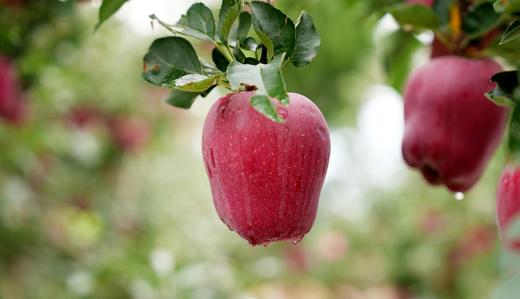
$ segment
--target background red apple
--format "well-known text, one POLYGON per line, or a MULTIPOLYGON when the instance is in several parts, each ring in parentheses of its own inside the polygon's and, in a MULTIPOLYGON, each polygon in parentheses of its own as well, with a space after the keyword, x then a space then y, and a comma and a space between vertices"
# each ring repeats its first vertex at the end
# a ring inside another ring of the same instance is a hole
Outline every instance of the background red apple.
POLYGON ((74 107, 70 110, 66 116, 66 121, 71 125, 80 128, 82 128, 102 119, 103 115, 102 111, 98 107, 91 105, 81 104, 74 107))
POLYGON ((320 111, 310 100, 298 94, 289 94, 291 103, 287 108, 277 104, 278 113, 285 119, 285 123, 275 123, 253 109, 249 103, 253 93, 247 92, 230 94, 218 100, 211 109, 205 121, 203 136, 203 155, 217 212, 224 223, 253 245, 266 244, 273 241, 286 240, 299 241, 311 228, 316 215, 319 197, 328 165, 330 150, 330 142, 327 124, 320 111))
POLYGON ((483 94, 494 87, 490 80, 491 76, 501 70, 500 65, 489 59, 478 60, 452 56, 443 56, 433 60, 412 74, 405 91, 405 132, 402 146, 402 150, 405 161, 412 167, 419 169, 428 182, 434 185, 445 184, 452 192, 463 192, 469 190, 480 178, 488 161, 498 146, 506 124, 507 110, 491 103, 483 94))
POLYGON ((147 123, 143 120, 138 118, 128 116, 126 117, 117 117, 109 120, 108 126, 112 139, 116 146, 125 151, 136 151, 140 149, 145 145, 149 138, 150 133, 150 129, 147 123))
POLYGON ((507 240, 506 233, 510 226, 515 221, 520 220, 519 215, 520 217, 520 167, 511 165, 508 165, 504 170, 499 183, 497 191, 497 220, 502 240, 504 247, 517 251, 520 251, 520 240, 507 240))
POLYGON ((27 111, 27 107, 22 94, 21 85, 17 76, 16 71, 13 65, 6 57, 0 56, 0 118, 1 118, 10 123, 15 123, 17 124, 23 122, 27 111))

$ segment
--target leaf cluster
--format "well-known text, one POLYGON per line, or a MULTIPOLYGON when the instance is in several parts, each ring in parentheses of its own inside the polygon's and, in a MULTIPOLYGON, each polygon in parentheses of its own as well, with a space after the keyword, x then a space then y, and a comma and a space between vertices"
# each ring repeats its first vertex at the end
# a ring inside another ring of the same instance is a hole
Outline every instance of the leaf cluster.
POLYGON ((509 157, 513 162, 518 163, 520 162, 520 90, 520 80, 518 71, 508 71, 495 74, 491 79, 492 81, 496 83, 496 87, 485 95, 497 105, 512 108, 512 113, 510 118, 508 140, 508 151, 509 157))
POLYGON ((175 24, 168 24, 154 15, 150 16, 151 20, 167 29, 172 35, 154 40, 144 58, 143 78, 151 84, 174 89, 168 101, 171 105, 182 108, 190 108, 195 99, 200 95, 205 96, 214 88, 220 85, 237 92, 246 91, 255 91, 251 103, 255 109, 274 121, 282 122, 270 98, 277 99, 282 105, 288 105, 289 101, 283 76, 282 69, 290 63, 299 68, 307 66, 316 56, 320 45, 320 37, 309 14, 302 12, 296 22, 270 4, 258 1, 248 2, 241 0, 223 0, 217 19, 211 10, 202 3, 196 3, 190 7, 186 14, 175 24), (198 40, 213 44, 212 63, 207 63, 200 59, 189 39, 198 40))
POLYGON ((431 8, 425 5, 401 3, 390 6, 387 10, 405 30, 412 31, 431 30, 435 32, 436 37, 450 50, 454 52, 459 52, 466 49, 497 28, 503 25, 508 20, 503 13, 497 10, 494 1, 469 1, 447 0, 434 0, 431 8))

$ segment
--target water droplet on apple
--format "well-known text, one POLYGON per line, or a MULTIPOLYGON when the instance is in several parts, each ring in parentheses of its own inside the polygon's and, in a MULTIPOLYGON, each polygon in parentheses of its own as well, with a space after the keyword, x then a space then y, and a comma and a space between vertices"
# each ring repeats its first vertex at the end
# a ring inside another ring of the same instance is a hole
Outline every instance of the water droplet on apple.
POLYGON ((303 238, 302 237, 298 237, 296 238, 295 238, 291 240, 292 244, 296 245, 296 244, 300 243, 303 238))
POLYGON ((463 200, 465 196, 463 192, 458 192, 454 194, 454 196, 457 201, 461 201, 463 200))

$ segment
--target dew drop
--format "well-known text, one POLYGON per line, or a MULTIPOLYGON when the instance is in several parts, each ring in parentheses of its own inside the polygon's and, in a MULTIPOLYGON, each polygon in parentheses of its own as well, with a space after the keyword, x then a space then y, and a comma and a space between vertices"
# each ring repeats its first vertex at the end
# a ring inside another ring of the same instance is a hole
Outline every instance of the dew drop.
POLYGON ((302 237, 298 237, 296 238, 295 238, 291 240, 292 244, 296 245, 297 244, 301 242, 303 238, 302 237))
POLYGON ((457 201, 461 201, 463 200, 465 196, 463 192, 458 192, 454 194, 454 196, 457 201))

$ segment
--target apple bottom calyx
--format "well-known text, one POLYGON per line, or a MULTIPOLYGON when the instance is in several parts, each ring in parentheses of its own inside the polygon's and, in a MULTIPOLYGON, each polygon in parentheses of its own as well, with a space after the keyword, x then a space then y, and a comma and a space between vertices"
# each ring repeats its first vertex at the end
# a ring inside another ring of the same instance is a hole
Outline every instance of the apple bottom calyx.
POLYGON ((223 222, 245 239, 252 245, 266 245, 274 241, 290 240, 297 243, 310 230, 315 220, 320 193, 328 165, 330 150, 330 139, 327 125, 319 109, 308 99, 298 94, 289 93, 290 105, 285 107, 273 100, 279 114, 285 121, 281 123, 273 122, 257 111, 250 104, 253 92, 243 92, 230 94, 218 100, 212 107, 206 119, 203 132, 203 157, 209 179, 216 211, 223 222))

